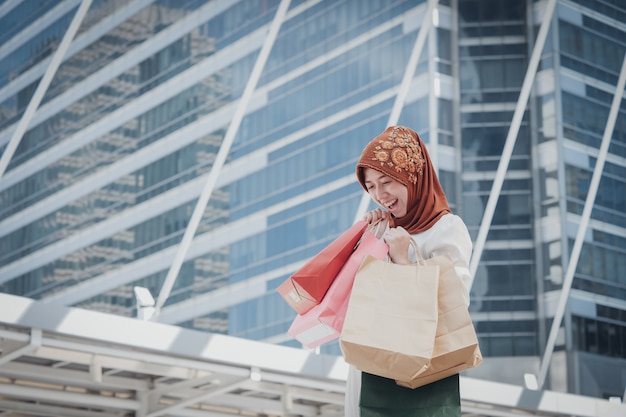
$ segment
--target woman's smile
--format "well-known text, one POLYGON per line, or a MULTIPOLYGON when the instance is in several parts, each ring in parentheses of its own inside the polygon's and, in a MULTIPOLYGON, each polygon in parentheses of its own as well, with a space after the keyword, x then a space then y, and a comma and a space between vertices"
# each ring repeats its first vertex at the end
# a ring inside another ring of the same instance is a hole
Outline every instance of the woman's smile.
POLYGON ((370 168, 363 168, 363 176, 368 192, 375 202, 387 210, 397 218, 404 216, 407 212, 408 202, 408 190, 406 186, 401 183, 378 171, 370 168))
POLYGON ((390 212, 393 212, 395 207, 396 209, 398 200, 397 199, 393 200, 393 201, 381 204, 382 205, 387 208, 390 212))

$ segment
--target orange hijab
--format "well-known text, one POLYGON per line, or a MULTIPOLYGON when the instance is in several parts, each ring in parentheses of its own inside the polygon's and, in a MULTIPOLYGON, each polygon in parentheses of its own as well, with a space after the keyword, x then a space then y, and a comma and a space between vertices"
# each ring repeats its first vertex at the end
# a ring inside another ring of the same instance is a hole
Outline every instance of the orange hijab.
POLYGON ((402 217, 393 219, 392 227, 399 226, 404 228, 411 234, 419 233, 429 229, 444 215, 451 212, 447 200, 437 176, 424 143, 414 130, 402 126, 390 126, 382 133, 371 141, 364 149, 356 167, 356 175, 362 187, 367 191, 364 181, 363 168, 368 167, 383 173, 406 186, 408 190, 408 203, 407 214, 402 217))

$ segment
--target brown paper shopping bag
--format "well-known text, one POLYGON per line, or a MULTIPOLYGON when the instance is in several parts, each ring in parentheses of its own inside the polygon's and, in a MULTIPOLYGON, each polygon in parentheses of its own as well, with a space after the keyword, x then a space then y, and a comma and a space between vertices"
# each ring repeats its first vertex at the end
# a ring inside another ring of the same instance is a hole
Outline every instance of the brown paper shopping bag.
POLYGON ((446 256, 439 256, 424 261, 420 261, 423 265, 438 266, 440 270, 438 292, 438 318, 436 335, 432 359, 426 371, 410 380, 404 380, 396 378, 396 383, 403 386, 414 388, 439 380, 477 366, 483 361, 474 327, 463 294, 464 290, 462 282, 456 274, 452 260, 446 256))
POLYGON ((437 324, 437 300, 439 265, 399 265, 367 256, 363 262, 355 278, 340 339, 340 345, 345 361, 362 371, 388 378, 404 381, 411 381, 428 369, 432 357, 437 324))

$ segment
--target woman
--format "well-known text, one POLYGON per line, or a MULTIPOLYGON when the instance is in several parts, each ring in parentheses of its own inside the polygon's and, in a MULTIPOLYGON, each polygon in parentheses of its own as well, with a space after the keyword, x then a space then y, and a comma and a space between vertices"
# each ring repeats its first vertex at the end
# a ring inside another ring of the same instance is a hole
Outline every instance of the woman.
MULTIPOLYGON (((451 257, 460 280, 464 283, 464 298, 469 303, 467 287, 470 277, 468 266, 472 248, 470 236, 463 221, 452 213, 425 146, 415 131, 405 127, 392 125, 369 143, 364 149, 356 167, 356 174, 360 184, 369 194, 373 201, 382 207, 365 214, 364 220, 372 224, 380 220, 388 222, 388 227, 382 237, 389 247, 389 258, 393 263, 408 264, 418 261, 410 245, 411 238, 416 241, 422 257, 427 258, 446 254, 451 257)), ((416 389, 412 389, 399 386, 392 380, 360 372, 351 366, 346 393, 346 417, 402 416, 461 417, 458 374, 416 389)))

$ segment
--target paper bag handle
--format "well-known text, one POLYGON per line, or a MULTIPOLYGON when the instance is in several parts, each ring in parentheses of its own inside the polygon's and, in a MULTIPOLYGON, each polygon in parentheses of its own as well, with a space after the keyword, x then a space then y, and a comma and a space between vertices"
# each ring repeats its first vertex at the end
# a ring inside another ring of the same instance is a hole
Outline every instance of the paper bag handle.
POLYGON ((381 240, 381 239, 377 237, 378 231, 379 233, 379 228, 382 223, 382 219, 378 219, 375 223, 371 224, 367 227, 365 231, 355 245, 354 248, 355 249, 359 246, 364 237, 366 233, 367 232, 371 232, 377 239, 381 240))
POLYGON ((413 248, 415 253, 416 258, 418 263, 423 262, 425 260, 417 243, 413 238, 412 236, 410 239, 410 244, 413 248))
POLYGON ((378 219, 375 223, 371 224, 367 229, 367 231, 369 231, 373 233, 376 238, 381 239, 376 235, 378 235, 381 224, 383 224, 383 220, 382 219, 378 219))
MULTIPOLYGON (((418 263, 422 262, 425 260, 421 253, 419 247, 413 237, 411 235, 410 240, 410 244, 413 248, 418 263)), ((380 225, 384 223, 382 219, 378 219, 376 222, 368 226, 366 230, 372 233, 379 239, 382 239, 377 237, 379 231, 380 225)), ((363 235, 359 240, 355 246, 355 249, 359 245, 365 233, 363 235)), ((387 252, 386 259, 389 263, 391 260, 387 252)))
MULTIPOLYGON (((414 251, 417 261, 417 263, 423 263, 425 260, 420 251, 419 247, 413 238, 412 236, 410 239, 410 245, 413 247, 414 251)), ((391 263, 391 259, 388 253, 387 252, 386 261, 391 263)))

